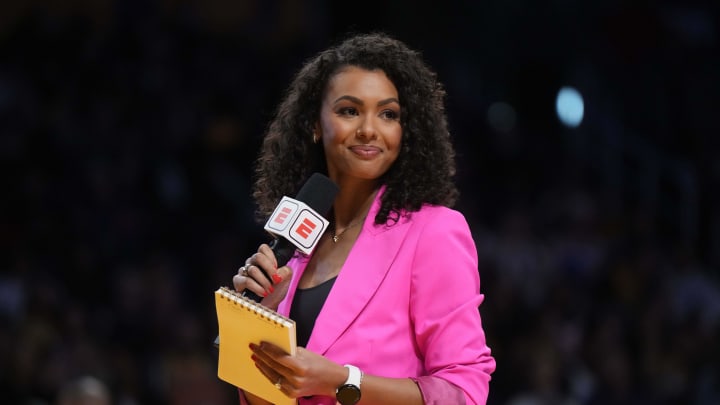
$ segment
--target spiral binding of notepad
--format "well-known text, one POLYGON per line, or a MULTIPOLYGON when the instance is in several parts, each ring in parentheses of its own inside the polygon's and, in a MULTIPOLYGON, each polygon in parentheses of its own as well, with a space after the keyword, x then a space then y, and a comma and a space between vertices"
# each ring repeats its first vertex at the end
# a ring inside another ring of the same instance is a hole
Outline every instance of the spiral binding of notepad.
POLYGON ((234 290, 231 290, 226 287, 221 287, 217 290, 223 297, 267 319, 277 324, 288 327, 294 323, 291 319, 284 316, 271 309, 264 306, 246 297, 234 290))

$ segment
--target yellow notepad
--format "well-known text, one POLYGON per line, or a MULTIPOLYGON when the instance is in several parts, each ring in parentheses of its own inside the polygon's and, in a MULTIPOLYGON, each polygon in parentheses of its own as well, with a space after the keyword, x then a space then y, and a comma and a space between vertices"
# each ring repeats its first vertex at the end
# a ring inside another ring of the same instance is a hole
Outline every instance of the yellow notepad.
POLYGON ((215 291, 215 299, 219 333, 218 378, 273 403, 279 405, 294 405, 298 401, 288 397, 263 375, 257 368, 251 358, 252 352, 249 348, 250 343, 260 344, 263 340, 276 345, 292 355, 296 354, 296 330, 294 321, 226 287, 222 287, 215 291))

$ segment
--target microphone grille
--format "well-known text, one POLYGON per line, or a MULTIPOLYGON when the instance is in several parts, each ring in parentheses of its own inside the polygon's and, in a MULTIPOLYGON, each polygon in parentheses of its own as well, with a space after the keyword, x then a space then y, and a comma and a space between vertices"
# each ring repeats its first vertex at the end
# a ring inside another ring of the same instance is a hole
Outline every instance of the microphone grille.
POLYGON ((318 173, 313 173, 299 191, 296 197, 296 199, 305 203, 320 215, 326 216, 330 209, 339 190, 337 185, 325 175, 318 173))

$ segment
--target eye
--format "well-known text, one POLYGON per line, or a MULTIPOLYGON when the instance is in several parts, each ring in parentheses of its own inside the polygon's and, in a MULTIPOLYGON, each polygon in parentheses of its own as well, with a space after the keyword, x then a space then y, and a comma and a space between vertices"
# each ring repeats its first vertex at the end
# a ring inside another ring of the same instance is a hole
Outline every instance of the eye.
POLYGON ((382 118, 389 120, 395 120, 399 119, 399 115, 396 111, 390 110, 383 110, 380 114, 382 118))
POLYGON ((344 107, 342 108, 341 108, 337 111, 338 115, 354 116, 358 115, 358 111, 356 108, 352 107, 344 107))

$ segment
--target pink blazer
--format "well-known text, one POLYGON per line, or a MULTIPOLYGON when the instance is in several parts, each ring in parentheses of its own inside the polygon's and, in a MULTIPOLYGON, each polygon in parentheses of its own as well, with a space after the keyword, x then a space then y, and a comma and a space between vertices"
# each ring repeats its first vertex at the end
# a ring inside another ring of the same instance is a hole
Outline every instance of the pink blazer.
MULTIPOLYGON (((363 225, 362 230, 320 312, 306 348, 342 364, 354 364, 366 373, 385 377, 412 378, 430 375, 444 379, 461 388, 468 404, 486 404, 490 377, 495 368, 495 361, 487 345, 478 309, 483 299, 480 288, 476 248, 464 215, 447 207, 427 206, 391 226, 374 224, 374 217, 380 207, 380 190, 363 225)), ((297 255, 288 264, 293 274, 288 294, 277 310, 288 316, 299 280, 307 264, 308 257, 297 255)), ((310 399, 300 399, 299 404, 335 404, 334 398, 314 397, 310 399)))

